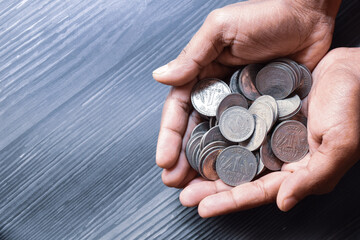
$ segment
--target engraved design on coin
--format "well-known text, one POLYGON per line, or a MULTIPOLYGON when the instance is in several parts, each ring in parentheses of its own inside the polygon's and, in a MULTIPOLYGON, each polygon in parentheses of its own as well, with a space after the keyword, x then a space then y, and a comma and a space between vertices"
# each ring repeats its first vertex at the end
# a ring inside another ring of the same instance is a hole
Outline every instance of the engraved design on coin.
POLYGON ((233 106, 235 107, 231 107, 224 111, 220 118, 219 125, 220 131, 224 137, 230 141, 235 142, 241 142, 247 140, 252 134, 254 130, 255 126, 255 122, 253 116, 245 108, 237 106, 233 106))
POLYGON ((293 162, 301 160, 308 152, 307 131, 306 127, 301 123, 297 121, 293 120, 287 120, 278 125, 274 131, 271 140, 271 144, 273 152, 279 159, 285 162, 293 162))
POLYGON ((219 155, 216 162, 216 170, 218 175, 223 182, 231 186, 236 186, 246 182, 250 182, 253 179, 257 172, 258 165, 257 160, 253 153, 245 148, 238 146, 231 146, 224 149, 219 155))
POLYGON ((216 111, 220 103, 224 97, 231 93, 231 91, 227 84, 219 79, 211 78, 209 79, 205 79, 201 80, 195 84, 192 90, 191 95, 191 100, 192 104, 197 111, 201 114, 210 117, 216 116, 216 111))

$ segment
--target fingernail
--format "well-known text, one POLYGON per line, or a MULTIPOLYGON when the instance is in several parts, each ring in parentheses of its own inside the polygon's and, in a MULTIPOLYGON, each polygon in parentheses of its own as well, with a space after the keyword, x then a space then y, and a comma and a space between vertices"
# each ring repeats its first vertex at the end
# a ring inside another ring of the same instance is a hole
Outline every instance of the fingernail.
POLYGON ((285 199, 283 203, 283 205, 284 211, 288 211, 289 210, 297 204, 297 200, 293 197, 288 197, 290 198, 285 199))
POLYGON ((168 68, 168 64, 165 65, 160 67, 153 71, 153 74, 160 75, 164 73, 168 70, 169 66, 168 68))

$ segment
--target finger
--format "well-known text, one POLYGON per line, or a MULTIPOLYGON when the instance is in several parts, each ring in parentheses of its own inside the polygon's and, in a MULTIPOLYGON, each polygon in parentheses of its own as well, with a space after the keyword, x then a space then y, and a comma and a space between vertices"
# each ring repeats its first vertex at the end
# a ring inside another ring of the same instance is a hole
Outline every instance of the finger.
POLYGON ((180 201, 184 206, 188 207, 192 207, 198 205, 201 200, 210 195, 212 195, 221 192, 230 190, 232 187, 225 184, 223 181, 219 180, 213 181, 208 181, 204 180, 187 186, 180 194, 180 201))
POLYGON ((201 120, 200 116, 197 111, 192 111, 187 125, 187 129, 185 134, 183 138, 181 151, 179 157, 171 168, 165 169, 162 173, 162 179, 165 185, 172 187, 176 187, 180 188, 187 184, 190 181, 197 175, 195 171, 191 168, 189 164, 185 153, 186 145, 190 137, 191 133, 194 128, 201 120))
POLYGON ((196 178, 195 178, 188 182, 186 187, 190 185, 191 185, 202 182, 206 181, 208 181, 204 179, 204 178, 200 176, 196 178))
POLYGON ((202 200, 199 205, 198 210, 200 216, 205 218, 224 214, 236 211, 244 210, 272 202, 275 200, 277 193, 281 183, 286 176, 291 173, 285 172, 273 172, 258 179, 252 182, 246 183, 238 186, 229 191, 222 192, 212 195, 210 195, 202 200))
POLYGON ((161 124, 158 139, 156 157, 156 162, 159 167, 164 168, 169 168, 173 167, 176 163, 179 157, 182 146, 182 142, 183 138, 188 122, 189 114, 191 110, 190 97, 190 93, 193 83, 191 83, 181 87, 175 87, 171 89, 169 94, 165 102, 163 109, 161 124))
POLYGON ((223 49, 224 45, 223 40, 223 35, 228 25, 231 24, 231 15, 226 14, 224 10, 218 9, 209 14, 203 25, 176 59, 166 65, 156 69, 153 73, 153 77, 158 81, 162 83, 177 86, 181 85, 190 81, 196 77, 202 69, 213 61, 220 53, 223 49))
POLYGON ((197 176, 197 172, 191 168, 188 164, 184 165, 181 165, 182 161, 179 161, 179 162, 174 169, 164 169, 162 172, 162 180, 165 185, 169 187, 182 188, 185 186, 192 180, 197 176))

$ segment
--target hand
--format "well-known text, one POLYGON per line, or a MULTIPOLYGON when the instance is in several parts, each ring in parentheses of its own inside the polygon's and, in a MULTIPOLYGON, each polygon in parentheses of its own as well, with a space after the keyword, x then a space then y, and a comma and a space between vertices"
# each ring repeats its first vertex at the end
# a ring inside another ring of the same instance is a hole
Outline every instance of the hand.
POLYGON ((207 77, 223 77, 234 71, 233 67, 254 62, 260 62, 283 56, 288 56, 297 61, 304 64, 313 69, 327 51, 331 42, 335 16, 340 4, 338 0, 316 1, 295 1, 267 0, 265 1, 251 1, 230 5, 214 11, 209 15, 200 29, 177 58, 168 64, 154 71, 153 76, 159 82, 175 86, 170 92, 164 106, 157 148, 156 161, 159 166, 164 169, 162 175, 163 182, 168 186, 177 187, 184 187, 196 174, 188 164, 184 152, 185 144, 192 129, 200 117, 192 110, 190 102, 190 90, 197 80, 207 77))
POLYGON ((359 158, 360 148, 360 115, 359 111, 360 105, 360 48, 354 49, 344 49, 335 49, 326 55, 313 72, 314 84, 308 99, 308 128, 309 154, 299 162, 284 164, 280 172, 273 172, 262 177, 257 180, 233 188, 226 185, 220 180, 214 182, 197 179, 190 183, 181 193, 180 200, 184 206, 194 206, 199 205, 198 210, 201 217, 208 217, 246 209, 272 202, 276 199, 278 207, 284 211, 291 209, 295 204, 308 195, 313 194, 323 194, 331 191, 348 169, 352 167, 359 158))

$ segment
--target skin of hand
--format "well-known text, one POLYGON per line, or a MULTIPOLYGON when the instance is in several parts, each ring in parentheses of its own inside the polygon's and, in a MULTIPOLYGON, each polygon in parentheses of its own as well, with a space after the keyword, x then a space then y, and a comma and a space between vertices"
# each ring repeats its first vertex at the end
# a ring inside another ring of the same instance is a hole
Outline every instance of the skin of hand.
POLYGON ((283 56, 287 56, 313 69, 318 62, 327 52, 331 42, 335 18, 340 4, 339 0, 325 1, 294 1, 270 0, 262 1, 257 0, 233 4, 211 12, 200 29, 177 58, 166 65, 154 71, 152 76, 159 82, 174 86, 171 90, 164 105, 157 147, 156 162, 163 169, 162 176, 163 183, 171 187, 183 187, 191 181, 196 175, 187 162, 184 150, 191 131, 200 120, 199 116, 192 108, 190 101, 190 92, 192 87, 198 79, 209 77, 216 77, 221 78, 228 75, 235 70, 233 66, 265 61, 283 56))
POLYGON ((314 84, 308 99, 308 130, 309 154, 299 162, 284 164, 281 171, 268 174, 252 182, 235 187, 229 187, 220 180, 212 182, 199 179, 193 181, 180 193, 180 200, 184 206, 197 206, 200 216, 209 217, 250 208, 276 201, 279 208, 286 212, 302 199, 311 194, 322 194, 330 192, 349 168, 353 166, 359 158, 360 144, 360 48, 340 48, 332 51, 325 56, 313 72, 314 84))

